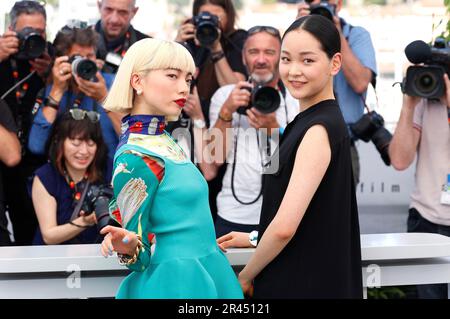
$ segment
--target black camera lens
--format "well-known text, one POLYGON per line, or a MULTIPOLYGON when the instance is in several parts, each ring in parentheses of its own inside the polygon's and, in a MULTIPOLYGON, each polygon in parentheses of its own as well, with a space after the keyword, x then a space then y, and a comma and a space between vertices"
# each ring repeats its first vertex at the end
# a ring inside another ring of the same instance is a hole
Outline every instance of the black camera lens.
POLYGON ((258 85, 251 89, 248 87, 241 88, 247 90, 251 93, 251 105, 241 107, 237 109, 238 114, 245 115, 247 110, 253 107, 263 114, 268 114, 276 111, 280 105, 281 100, 278 91, 272 87, 266 86, 258 85))
POLYGON ((431 99, 437 99, 443 96, 445 92, 445 84, 443 80, 443 76, 446 71, 442 66, 436 66, 429 65, 427 66, 411 66, 407 69, 407 73, 402 85, 402 92, 410 96, 414 96, 426 98, 431 99))
POLYGON ((372 139, 372 141, 380 154, 382 159, 384 163, 388 166, 390 165, 390 159, 388 151, 388 147, 392 139, 392 135, 388 130, 383 127, 381 127, 373 134, 372 139))
POLYGON ((260 112, 264 114, 268 114, 273 112, 277 110, 280 105, 281 100, 279 94, 277 90, 271 87, 265 86, 261 87, 257 87, 253 92, 252 103, 255 108, 260 112))
POLYGON ((40 57, 45 52, 47 44, 44 38, 40 35, 39 31, 34 29, 28 26, 16 34, 19 40, 19 51, 17 55, 17 59, 34 59, 40 57))
POLYGON ((104 227, 108 225, 110 219, 109 214, 109 200, 114 196, 112 187, 105 185, 90 185, 85 197, 82 205, 80 210, 84 211, 86 216, 95 213, 97 221, 97 227, 99 231, 104 227))
POLYGON ((349 125, 353 133, 357 138, 362 140, 365 142, 369 142, 372 136, 376 130, 378 126, 378 122, 374 122, 373 119, 372 112, 370 112, 365 114, 356 122, 349 125))
POLYGON ((194 17, 194 24, 196 27, 196 31, 195 36, 202 46, 209 46, 217 40, 219 36, 219 29, 218 31, 219 26, 218 17, 208 12, 203 12, 198 15, 194 17))
POLYGON ((389 166, 390 164, 390 160, 388 152, 388 146, 392 138, 391 134, 384 126, 384 121, 383 117, 374 111, 372 111, 363 115, 357 122, 350 125, 350 127, 355 137, 362 140, 366 142, 372 141, 380 154, 384 163, 389 166))
POLYGON ((91 80, 95 79, 95 76, 98 70, 95 62, 89 59, 81 57, 82 56, 73 56, 69 61, 72 65, 72 72, 81 78, 87 80, 91 80))
POLYGON ((436 88, 437 84, 437 80, 434 74, 430 72, 425 72, 421 74, 415 79, 415 85, 418 91, 423 92, 423 94, 428 94, 432 92, 436 88))
POLYGON ((310 7, 310 13, 313 14, 321 15, 327 18, 333 22, 333 18, 336 13, 336 7, 337 6, 329 4, 327 1, 323 1, 318 4, 312 5, 310 7))

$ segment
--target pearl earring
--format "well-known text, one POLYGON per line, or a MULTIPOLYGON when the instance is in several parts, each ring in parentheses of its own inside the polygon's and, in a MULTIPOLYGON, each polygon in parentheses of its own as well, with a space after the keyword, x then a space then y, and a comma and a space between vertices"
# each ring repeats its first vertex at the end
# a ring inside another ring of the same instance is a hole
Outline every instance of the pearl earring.
POLYGON ((139 89, 136 91, 137 95, 141 95, 142 94, 142 90, 139 89))

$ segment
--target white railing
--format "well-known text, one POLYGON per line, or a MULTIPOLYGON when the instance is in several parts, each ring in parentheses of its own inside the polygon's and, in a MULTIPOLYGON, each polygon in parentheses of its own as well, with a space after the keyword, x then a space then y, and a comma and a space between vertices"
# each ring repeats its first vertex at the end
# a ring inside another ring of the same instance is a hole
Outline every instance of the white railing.
MULTIPOLYGON (((0 298, 72 298, 111 297, 115 295, 120 283, 129 271, 118 263, 115 257, 105 258, 101 256, 99 245, 61 245, 54 246, 0 247, 0 298)), ((410 233, 401 233, 397 234, 377 234, 361 236, 362 256, 363 263, 362 271, 364 290, 368 287, 390 286, 441 283, 450 283, 450 238, 434 234, 410 233)), ((231 264, 236 270, 245 265, 254 249, 230 249, 226 254, 231 264)))

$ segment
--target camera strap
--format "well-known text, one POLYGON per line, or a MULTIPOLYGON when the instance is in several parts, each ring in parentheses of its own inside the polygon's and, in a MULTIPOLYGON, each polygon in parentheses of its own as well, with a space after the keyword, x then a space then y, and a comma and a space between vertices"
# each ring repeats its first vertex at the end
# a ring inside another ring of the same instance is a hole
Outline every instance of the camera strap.
MULTIPOLYGON (((79 217, 79 213, 83 204, 85 198, 90 185, 90 181, 86 179, 82 193, 78 192, 75 191, 73 195, 73 199, 76 204, 76 205, 71 216, 70 221, 72 221, 78 217, 79 217)), ((75 183, 73 181, 69 182, 69 188, 70 186, 71 188, 70 183, 75 183)))
MULTIPOLYGON (((237 158, 238 144, 239 133, 241 117, 242 115, 239 114, 239 124, 237 128, 237 132, 234 139, 234 158, 232 166, 231 182, 231 186, 232 194, 235 200, 241 204, 244 205, 251 205, 257 202, 262 195, 263 191, 263 176, 261 173, 261 188, 259 193, 257 197, 253 200, 249 202, 245 202, 239 199, 237 196, 234 185, 234 177, 235 175, 237 158)), ((256 132, 257 136, 258 150, 260 150, 259 141, 259 137, 258 132, 256 132)), ((261 164, 263 168, 265 167, 263 162, 261 153, 260 152, 261 160, 261 164)))
MULTIPOLYGON (((29 88, 29 84, 25 80, 23 83, 19 84, 19 74, 17 62, 15 59, 10 59, 10 62, 12 70, 12 75, 14 83, 16 87, 16 92, 15 97, 16 95, 17 104, 21 105, 23 99, 27 92, 29 88)), ((32 73, 32 70, 30 70, 30 73, 32 73)))
POLYGON ((30 73, 23 79, 19 80, 19 74, 17 62, 15 59, 11 58, 10 63, 12 70, 12 76, 14 83, 13 87, 6 92, 0 99, 3 99, 14 90, 16 91, 15 93, 17 105, 17 113, 16 122, 18 130, 17 136, 22 146, 22 155, 25 155, 26 149, 26 143, 27 143, 23 127, 23 119, 28 115, 23 113, 26 111, 22 103, 25 96, 29 88, 29 84, 27 81, 37 72, 30 69, 30 73))

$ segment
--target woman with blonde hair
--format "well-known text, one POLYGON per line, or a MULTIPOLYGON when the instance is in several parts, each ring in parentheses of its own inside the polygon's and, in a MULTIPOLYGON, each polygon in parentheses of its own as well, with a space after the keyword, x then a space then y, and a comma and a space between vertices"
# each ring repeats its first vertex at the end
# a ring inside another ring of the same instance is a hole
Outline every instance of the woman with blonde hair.
POLYGON ((131 113, 123 119, 121 140, 115 156, 113 177, 114 197, 110 205, 111 214, 123 227, 106 226, 101 232, 106 235, 102 245, 102 254, 106 257, 114 252, 118 252, 119 261, 134 272, 122 282, 116 298, 242 298, 242 292, 236 277, 226 258, 216 244, 213 223, 209 209, 207 184, 202 175, 172 138, 164 129, 167 121, 177 119, 186 101, 195 67, 193 60, 188 51, 178 43, 155 39, 144 39, 131 46, 125 56, 104 106, 107 110, 131 113), (150 249, 151 243, 156 241, 155 249, 150 249))

